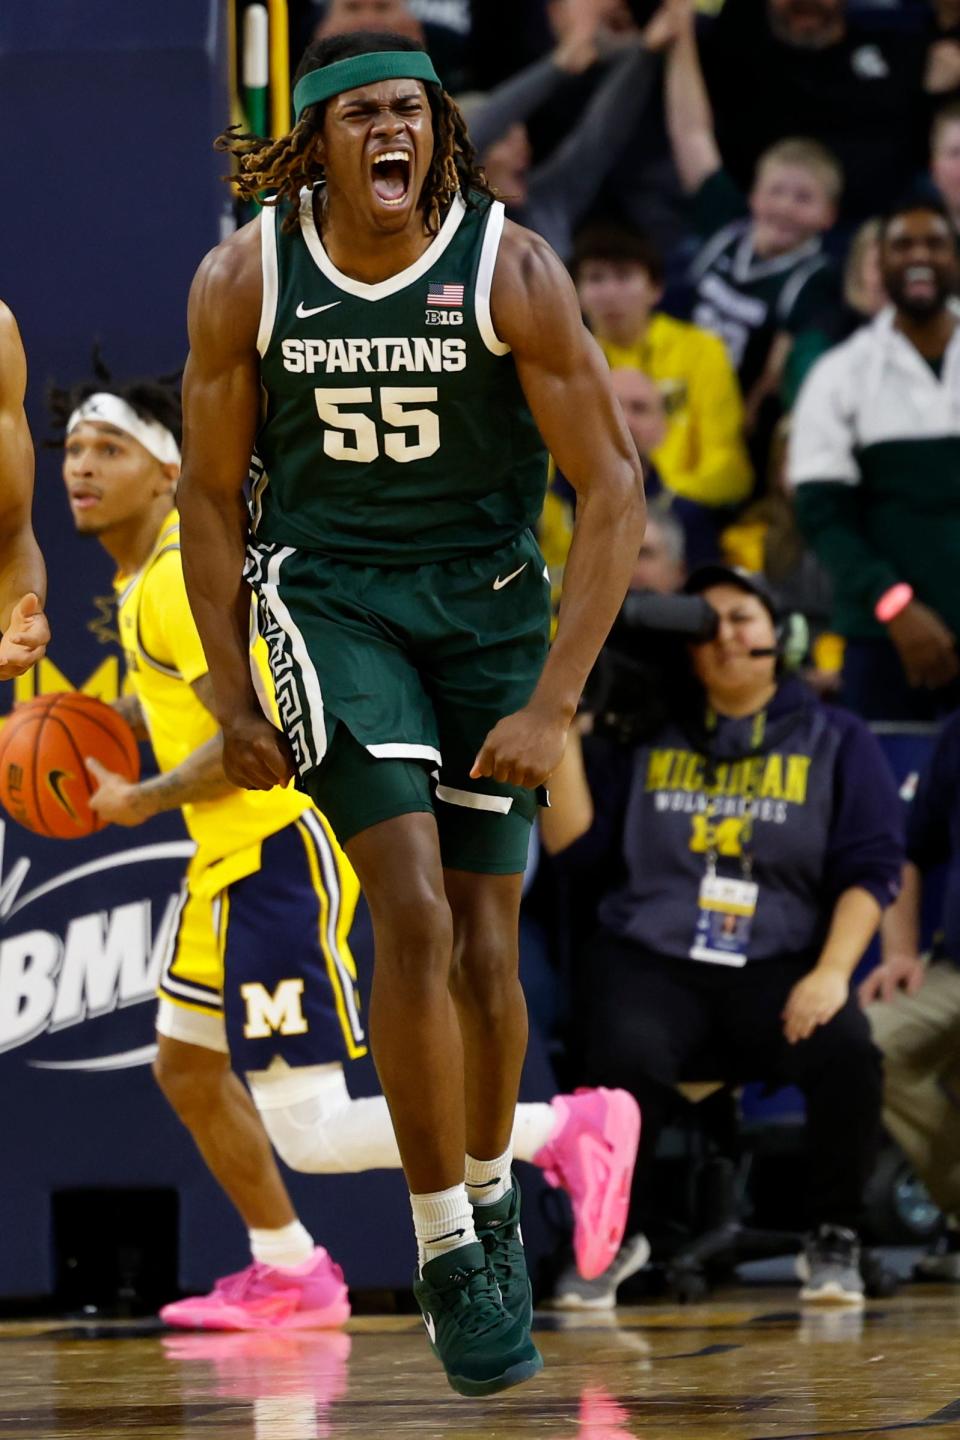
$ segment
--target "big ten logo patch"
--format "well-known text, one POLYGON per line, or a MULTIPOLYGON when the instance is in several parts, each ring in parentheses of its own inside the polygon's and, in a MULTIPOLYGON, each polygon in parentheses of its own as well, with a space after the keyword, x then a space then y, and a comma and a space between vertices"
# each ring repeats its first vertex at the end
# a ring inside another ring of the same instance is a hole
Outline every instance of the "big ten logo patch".
POLYGON ((286 1036, 307 1034, 308 1024, 303 1012, 302 1002, 304 979, 292 978, 281 981, 271 994, 261 982, 251 982, 240 985, 240 990, 246 1009, 244 1036, 248 1040, 267 1039, 274 1034, 286 1036))

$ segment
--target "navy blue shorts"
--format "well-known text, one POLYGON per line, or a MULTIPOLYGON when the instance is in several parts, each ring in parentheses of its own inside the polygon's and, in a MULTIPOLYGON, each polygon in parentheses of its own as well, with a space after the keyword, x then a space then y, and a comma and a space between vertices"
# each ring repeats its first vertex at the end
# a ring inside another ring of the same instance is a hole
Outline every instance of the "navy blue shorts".
POLYGON ((267 1069, 276 1055, 292 1066, 333 1063, 366 1054, 355 965, 347 940, 359 893, 356 878, 319 813, 308 809, 301 818, 246 850, 209 865, 188 869, 176 930, 171 938, 159 990, 158 1030, 171 1038, 228 1053, 238 1071, 267 1069))

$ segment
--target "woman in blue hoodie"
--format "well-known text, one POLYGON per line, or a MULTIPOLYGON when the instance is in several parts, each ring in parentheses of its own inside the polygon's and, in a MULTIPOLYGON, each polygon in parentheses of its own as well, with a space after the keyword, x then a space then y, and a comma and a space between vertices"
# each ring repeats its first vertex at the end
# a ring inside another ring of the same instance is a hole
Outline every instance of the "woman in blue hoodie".
MULTIPOLYGON (((864 1185, 872 1167, 880 1126, 881 1064, 849 981, 898 885, 903 855, 899 803, 892 775, 875 739, 858 716, 820 703, 797 677, 782 674, 776 607, 761 578, 713 565, 691 575, 685 590, 702 595, 719 616, 715 637, 690 648, 691 686, 671 707, 671 716, 650 739, 630 748, 604 740, 572 741, 551 783, 552 808, 542 818, 543 842, 568 868, 607 875, 589 959, 589 1001, 585 1018, 587 1079, 632 1090, 645 1112, 635 1195, 642 1194, 660 1129, 674 1102, 674 1087, 706 1051, 713 1059, 712 1077, 797 1084, 805 1096, 812 1233, 806 1251, 808 1278, 800 1296, 807 1302, 863 1304, 857 1233, 864 1185)), ((635 1236, 584 1302, 614 1304, 617 1285, 642 1262, 646 1246, 635 1236)))

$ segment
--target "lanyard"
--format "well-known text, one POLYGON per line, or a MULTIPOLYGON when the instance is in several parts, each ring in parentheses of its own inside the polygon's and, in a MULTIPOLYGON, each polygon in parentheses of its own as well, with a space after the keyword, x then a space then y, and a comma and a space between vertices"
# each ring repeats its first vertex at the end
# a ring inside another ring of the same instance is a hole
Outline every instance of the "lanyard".
MULTIPOLYGON (((716 772, 717 760, 711 750, 705 756, 703 800, 705 820, 706 866, 708 875, 716 876, 719 856, 717 846, 718 826, 717 821, 720 808, 716 772)), ((753 767, 748 767, 743 796, 742 822, 739 836, 741 872, 744 879, 750 879, 753 868, 753 833, 756 814, 756 791, 757 777, 753 767)), ((746 755, 737 757, 740 761, 749 760, 761 754, 766 731, 767 713, 765 708, 754 717, 750 750, 746 755)), ((716 732, 717 715, 711 708, 707 715, 707 732, 716 732)))

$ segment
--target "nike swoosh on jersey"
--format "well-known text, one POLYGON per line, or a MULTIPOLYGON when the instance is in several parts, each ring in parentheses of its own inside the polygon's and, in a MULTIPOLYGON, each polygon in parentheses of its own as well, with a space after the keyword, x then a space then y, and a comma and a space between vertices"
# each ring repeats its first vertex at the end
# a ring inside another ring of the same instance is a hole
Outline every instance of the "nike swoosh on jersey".
POLYGON ((501 589, 508 584, 520 574, 525 569, 528 562, 524 562, 523 565, 506 577, 502 578, 498 577, 493 583, 493 589, 496 591, 501 589))
POLYGON ((298 305, 297 309, 295 313, 298 318, 308 318, 335 307, 341 303, 338 301, 315 307, 305 307, 302 301, 298 305))

